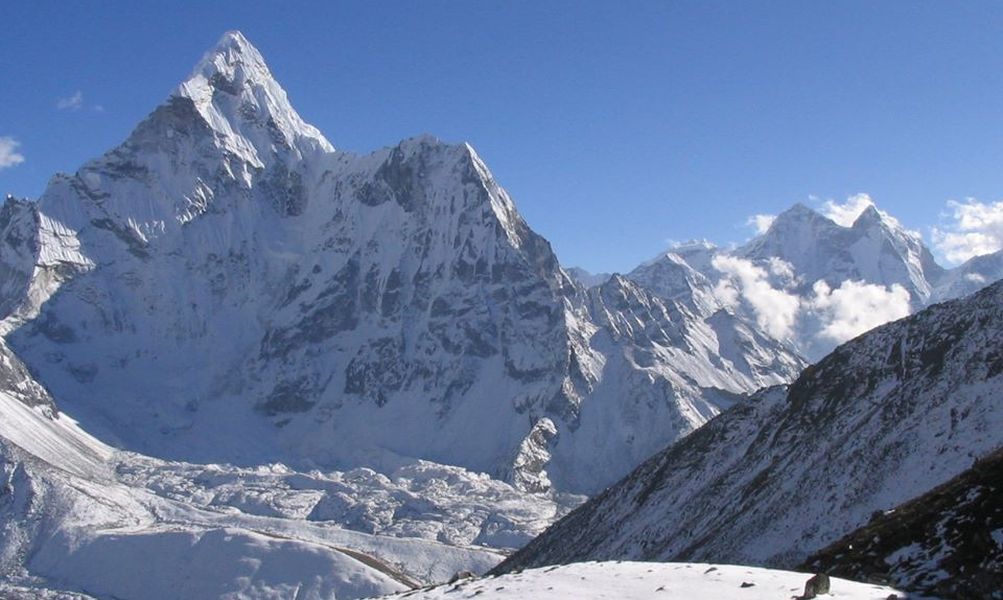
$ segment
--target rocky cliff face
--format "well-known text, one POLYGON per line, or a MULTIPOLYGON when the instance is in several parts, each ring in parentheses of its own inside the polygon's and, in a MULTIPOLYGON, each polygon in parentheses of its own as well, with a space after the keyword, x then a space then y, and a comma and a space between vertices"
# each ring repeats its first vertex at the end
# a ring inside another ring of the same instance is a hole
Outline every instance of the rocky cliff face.
POLYGON ((809 555, 866 523, 874 511, 890 509, 965 471, 975 459, 1000 447, 1003 409, 998 400, 1003 392, 1003 283, 998 283, 969 298, 933 306, 909 318, 880 327, 844 345, 805 372, 788 388, 772 388, 736 405, 688 437, 649 460, 624 479, 566 517, 503 564, 501 570, 585 560, 629 559, 715 561, 743 564, 797 565, 809 555))
POLYGON ((568 277, 546 241, 532 231, 472 147, 421 136, 364 156, 339 151, 298 116, 256 49, 235 31, 205 55, 190 77, 117 148, 70 175, 56 175, 36 206, 9 199, 0 220, 4 235, 0 253, 7 278, 1 300, 7 342, 64 409, 106 440, 159 457, 244 464, 281 461, 300 466, 352 467, 364 465, 391 470, 401 457, 417 457, 491 473, 527 488, 593 491, 622 475, 650 453, 701 425, 739 394, 792 379, 804 363, 790 348, 748 327, 657 300, 621 280, 588 293, 568 277))

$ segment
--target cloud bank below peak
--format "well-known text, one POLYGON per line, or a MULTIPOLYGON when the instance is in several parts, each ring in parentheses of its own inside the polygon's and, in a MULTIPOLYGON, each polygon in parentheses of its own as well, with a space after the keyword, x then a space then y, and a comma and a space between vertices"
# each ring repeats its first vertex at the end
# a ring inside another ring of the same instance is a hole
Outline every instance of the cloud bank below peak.
POLYGON ((821 279, 814 283, 810 294, 800 295, 793 289, 797 282, 790 264, 775 258, 770 260, 767 269, 747 259, 728 255, 716 255, 712 261, 712 266, 723 275, 715 287, 715 294, 724 305, 730 308, 747 307, 754 316, 758 327, 777 339, 790 340, 796 337, 808 338, 810 346, 840 344, 882 324, 908 316, 911 312, 909 292, 899 284, 887 286, 846 279, 835 289, 821 279))

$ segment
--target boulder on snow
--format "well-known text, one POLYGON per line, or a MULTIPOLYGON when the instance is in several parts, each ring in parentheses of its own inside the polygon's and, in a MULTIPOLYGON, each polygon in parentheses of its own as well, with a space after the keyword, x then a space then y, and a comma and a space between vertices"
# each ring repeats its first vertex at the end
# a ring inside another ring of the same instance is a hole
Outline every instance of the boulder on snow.
POLYGON ((806 583, 804 594, 802 597, 803 600, 809 600, 815 598, 820 594, 828 594, 830 590, 830 579, 828 575, 823 573, 819 573, 810 578, 806 583))
POLYGON ((459 571, 452 576, 448 582, 449 584, 453 584, 461 580, 476 578, 476 574, 472 572, 467 570, 462 570, 464 571, 459 571))

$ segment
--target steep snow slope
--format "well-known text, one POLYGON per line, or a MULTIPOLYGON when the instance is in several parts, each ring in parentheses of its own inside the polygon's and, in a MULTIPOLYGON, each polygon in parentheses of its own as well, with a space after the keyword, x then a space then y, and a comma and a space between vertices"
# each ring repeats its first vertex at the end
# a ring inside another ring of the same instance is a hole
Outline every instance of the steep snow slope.
POLYGON ((742 323, 701 319, 682 304, 663 301, 622 277, 616 275, 602 285, 588 290, 587 309, 597 329, 591 336, 590 347, 604 357, 603 375, 579 410, 575 435, 562 437, 551 451, 553 462, 574 464, 575 481, 587 481, 591 473, 625 473, 648 457, 670 431, 674 440, 682 433, 687 434, 736 401, 739 390, 752 390, 794 377, 805 363, 759 332, 744 329, 742 323))
POLYGON ((974 466, 948 482, 900 506, 878 513, 864 526, 810 557, 804 565, 809 568, 861 580, 886 582, 933 597, 1003 599, 1003 448, 977 461, 974 466))
MULTIPOLYGON (((610 599, 621 600, 644 600, 655 598, 670 600, 715 600, 725 598, 748 600, 770 600, 798 597, 812 575, 752 567, 690 563, 617 562, 590 562, 530 570, 499 576, 462 580, 455 583, 387 597, 420 600, 467 598, 489 599, 588 600, 610 599)), ((866 600, 886 600, 894 596, 903 599, 909 597, 891 588, 831 578, 831 592, 823 598, 866 600)))
POLYGON ((790 566, 868 521, 873 511, 891 508, 966 470, 975 458, 1003 446, 1003 283, 998 283, 968 298, 933 306, 912 317, 885 325, 846 343, 820 362, 808 368, 789 389, 773 387, 734 407, 689 436, 650 459, 623 480, 561 520, 502 565, 500 570, 595 559, 706 560, 790 566))
POLYGON ((791 380, 804 364, 790 348, 727 318, 710 321, 695 311, 655 309, 652 323, 663 329, 692 330, 687 336, 634 336, 625 324, 639 313, 619 314, 571 281, 546 242, 529 228, 473 149, 424 136, 363 156, 338 151, 295 113, 258 52, 240 33, 230 32, 203 58, 191 76, 117 148, 71 175, 56 175, 36 207, 10 199, 1 217, 0 263, 12 277, 0 297, 7 342, 64 409, 98 437, 124 448, 171 460, 255 465, 280 461, 296 469, 369 467, 390 474, 406 459, 418 458, 488 473, 531 491, 593 492, 624 474, 642 458, 700 426, 740 393, 791 380), (611 431, 598 426, 611 414, 623 425, 611 431), (630 398, 643 382, 645 401, 630 398))

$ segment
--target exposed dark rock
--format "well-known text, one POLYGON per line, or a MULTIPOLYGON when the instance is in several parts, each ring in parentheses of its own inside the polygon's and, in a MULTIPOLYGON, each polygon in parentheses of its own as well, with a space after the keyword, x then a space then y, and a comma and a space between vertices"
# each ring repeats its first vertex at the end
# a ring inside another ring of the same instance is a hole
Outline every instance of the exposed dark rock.
POLYGON ((805 584, 804 593, 801 600, 812 600, 822 594, 828 594, 830 590, 830 579, 828 575, 824 573, 819 573, 810 578, 805 584))

